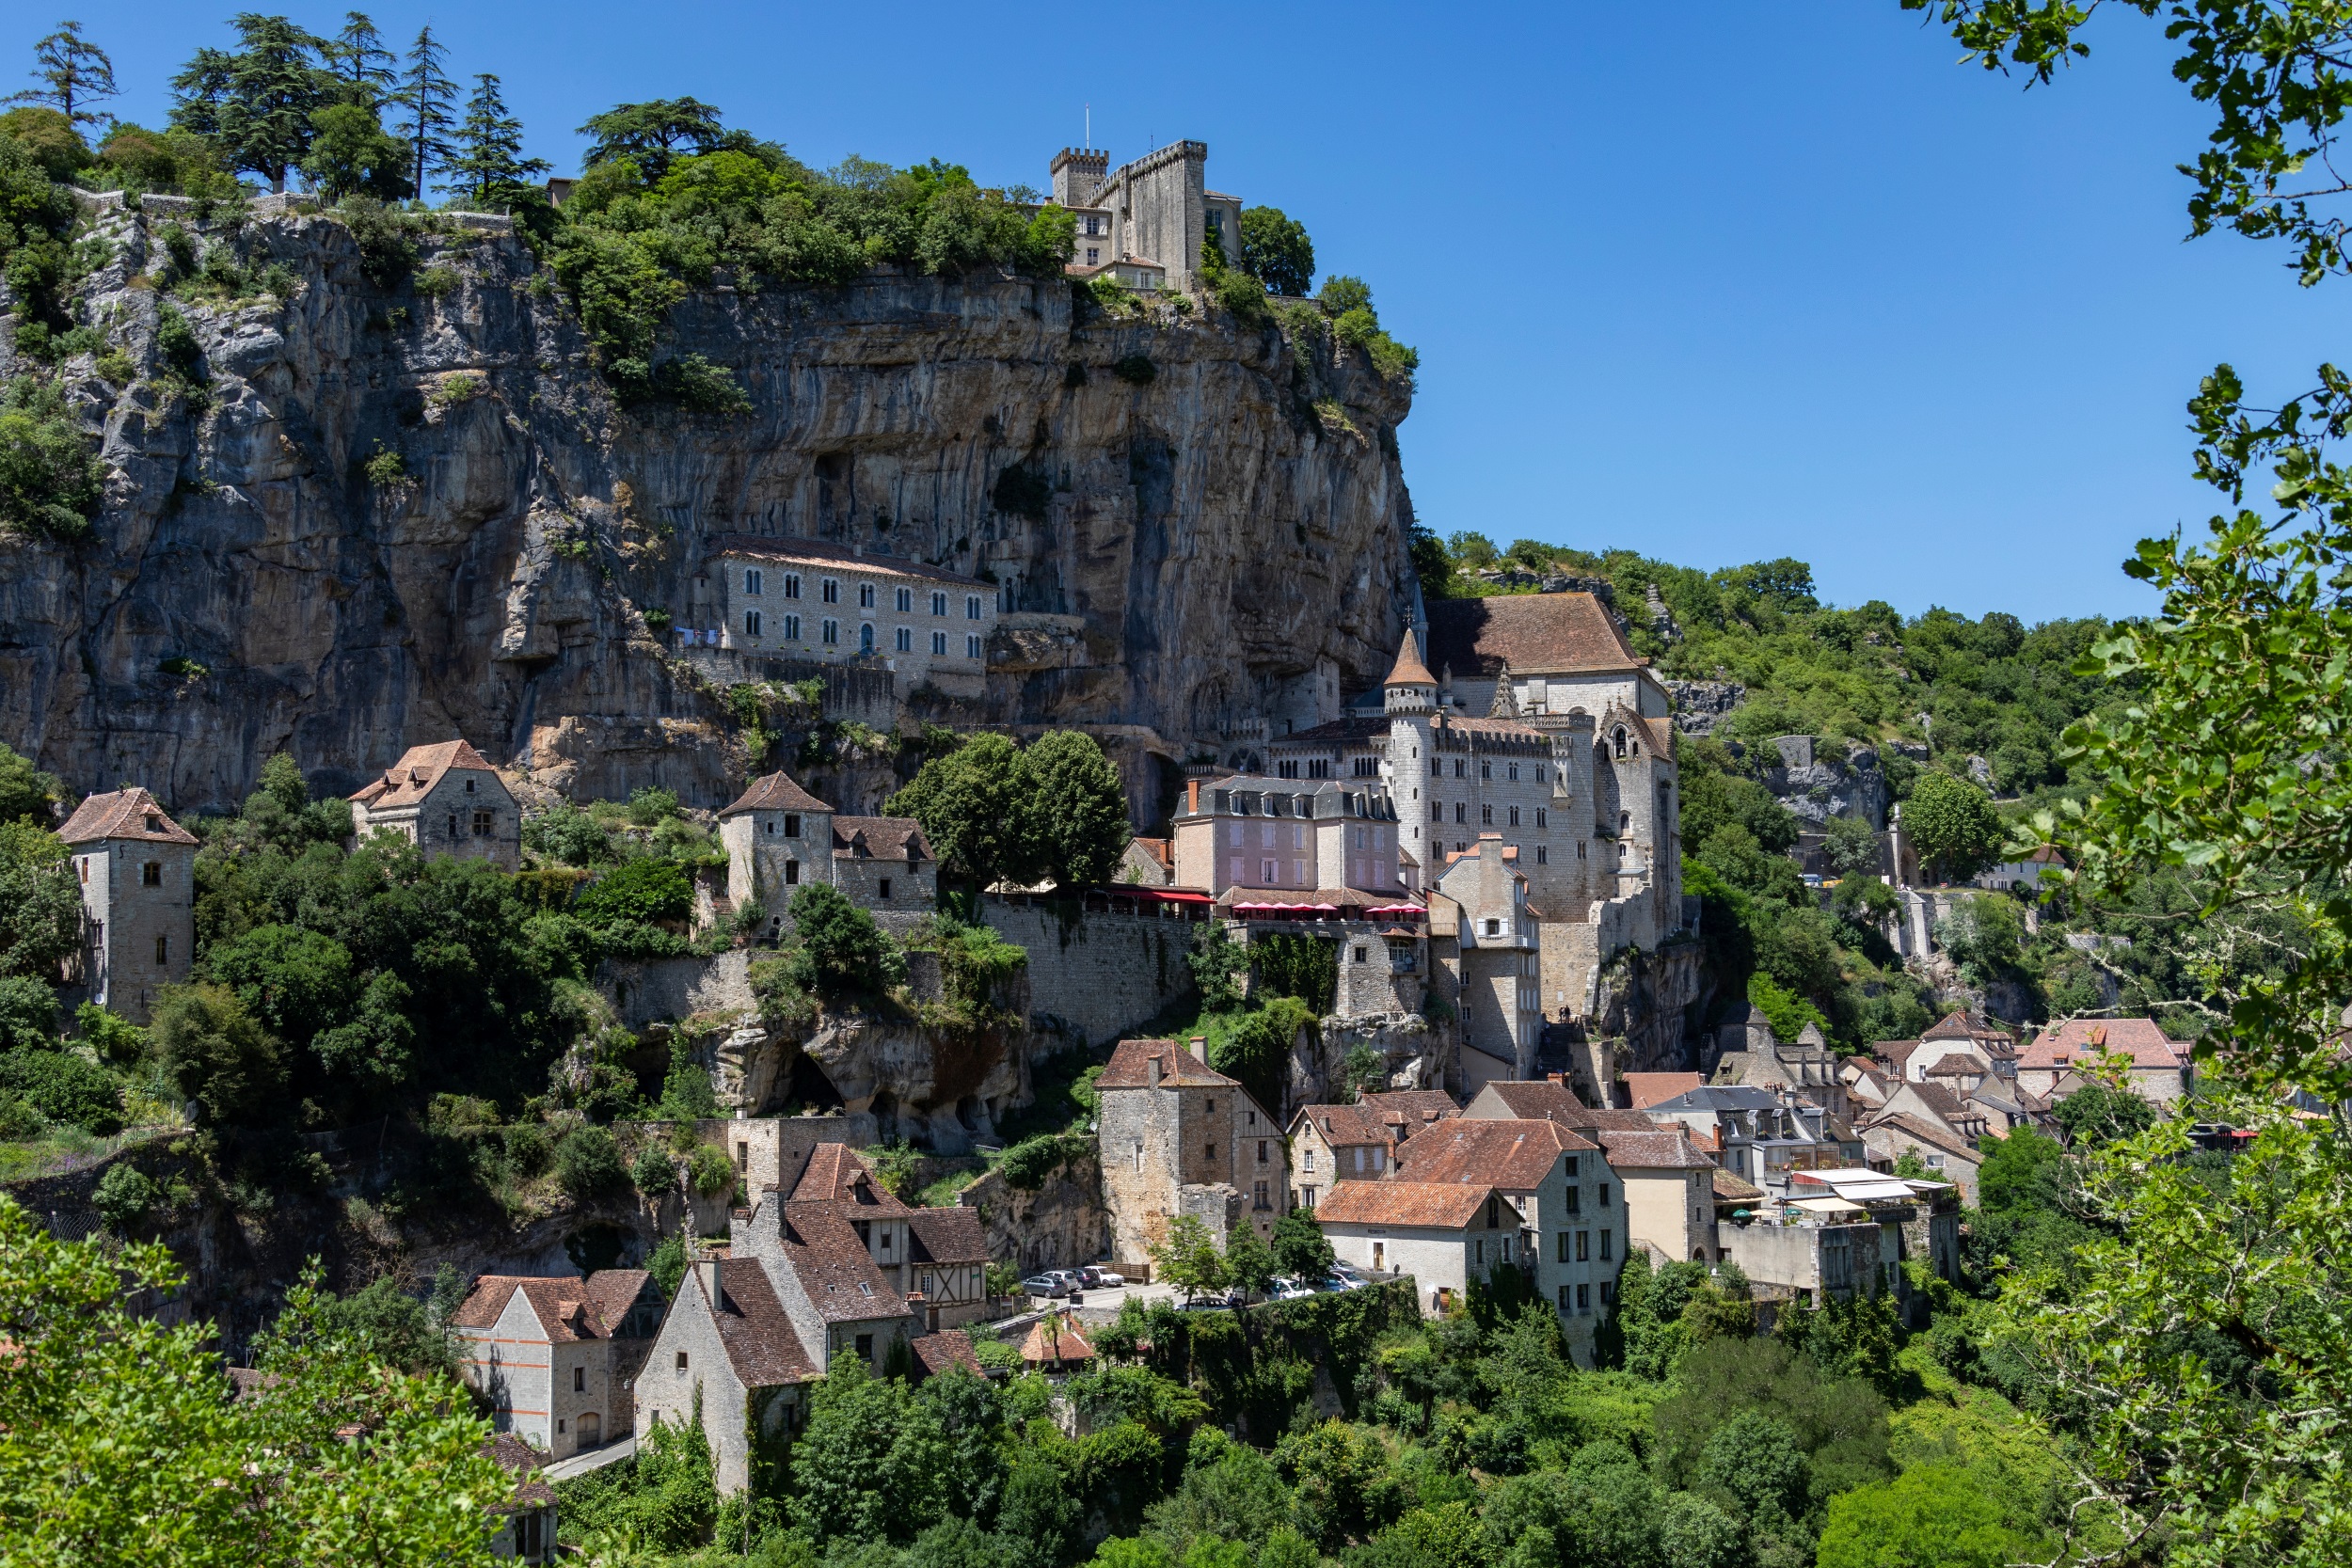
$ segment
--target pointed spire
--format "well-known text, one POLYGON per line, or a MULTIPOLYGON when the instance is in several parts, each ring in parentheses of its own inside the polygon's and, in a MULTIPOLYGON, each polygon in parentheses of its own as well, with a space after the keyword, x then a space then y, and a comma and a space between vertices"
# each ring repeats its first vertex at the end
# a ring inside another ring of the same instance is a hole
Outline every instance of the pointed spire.
POLYGON ((1417 649, 1415 633, 1408 628, 1404 635, 1395 665, 1384 683, 1386 687, 1410 686, 1432 687, 1438 684, 1427 669, 1417 649))

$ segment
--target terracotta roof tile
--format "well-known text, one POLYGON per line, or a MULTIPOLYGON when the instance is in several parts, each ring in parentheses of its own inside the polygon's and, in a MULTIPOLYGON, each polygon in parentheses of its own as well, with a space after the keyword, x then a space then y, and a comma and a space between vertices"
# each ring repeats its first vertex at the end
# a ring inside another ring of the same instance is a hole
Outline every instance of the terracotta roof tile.
POLYGON ((540 1329, 551 1343, 571 1343, 610 1337, 601 1299, 604 1292, 592 1291, 589 1281, 581 1276, 516 1276, 485 1275, 476 1278, 451 1322, 454 1327, 483 1329, 494 1326, 518 1291, 530 1304, 540 1329))
POLYGON ((1149 1085, 1148 1062, 1154 1057, 1160 1059, 1164 1084, 1240 1088, 1238 1084, 1192 1056, 1185 1044, 1175 1040, 1128 1039, 1120 1043, 1097 1082, 1097 1089, 1144 1088, 1149 1085))
POLYGON ((914 1212, 878 1180, 859 1155, 844 1143, 831 1142, 817 1144, 788 1199, 791 1204, 838 1203, 845 1218, 901 1218, 914 1212))
POLYGON ((1531 1190, 1542 1184, 1565 1153, 1597 1150, 1597 1146, 1553 1120, 1476 1119, 1466 1117, 1443 1121, 1397 1148, 1397 1180, 1413 1183, 1484 1183, 1514 1191, 1531 1190))
POLYGON ((1631 671, 1643 663, 1622 637, 1609 610, 1588 592, 1508 595, 1436 601, 1428 604, 1431 660, 1457 674, 1498 676, 1506 666, 1518 675, 1631 671))
POLYGON ((1731 1172, 1717 1167, 1712 1176, 1713 1194, 1718 1200, 1732 1201, 1749 1201, 1763 1198, 1763 1190, 1751 1184, 1731 1172))
POLYGON ((1696 1072, 1628 1072, 1623 1075, 1634 1109, 1639 1110, 1662 1101, 1672 1099, 1702 1085, 1704 1079, 1696 1072))
POLYGON ((1489 1083, 1485 1092, 1490 1092, 1516 1117, 1523 1118, 1563 1120, 1567 1115, 1587 1110, 1581 1100, 1564 1085, 1547 1079, 1531 1081, 1501 1081, 1489 1083))
POLYGON ((1417 648, 1415 634, 1408 628, 1404 634, 1397 657, 1384 683, 1386 687, 1407 686, 1434 687, 1438 684, 1423 661, 1417 648))
POLYGON ((1383 1117, 1401 1116, 1414 1128, 1430 1119, 1445 1119, 1462 1115, 1461 1107, 1448 1095, 1438 1089, 1382 1091, 1359 1096, 1359 1104, 1371 1108, 1383 1117))
POLYGON ((918 820, 909 817, 834 816, 833 820, 833 853, 839 858, 901 861, 915 864, 934 859, 918 820))
POLYGON ((1295 1130, 1302 1119, 1309 1121, 1328 1146, 1339 1148, 1371 1145, 1386 1146, 1394 1141, 1390 1125, 1377 1112, 1360 1104, 1311 1104, 1299 1107, 1294 1114, 1291 1125, 1295 1130))
POLYGON ((1990 1065, 1971 1053, 1960 1053, 1943 1057, 1923 1070, 1923 1078, 1951 1078, 1970 1076, 1983 1076, 1990 1073, 1990 1065))
POLYGON ((842 1212, 845 1206, 838 1202, 786 1203, 785 1255, 816 1310, 829 1323, 876 1320, 902 1316, 908 1311, 904 1300, 892 1288, 842 1212))
POLYGON ((410 748, 393 766, 349 799, 376 812, 421 803, 450 770, 475 770, 496 774, 496 768, 475 749, 463 738, 410 748))
POLYGON ((2042 1032, 2020 1055, 2019 1068, 2040 1069, 2081 1065, 2097 1057, 2102 1049, 2129 1056, 2138 1069, 2177 1068, 2188 1059, 2188 1047, 2170 1040, 2152 1019, 2127 1018, 2111 1020, 2074 1020, 2042 1032))
POLYGON ((196 845, 199 840, 170 818, 146 788, 135 787, 85 798, 57 833, 67 845, 119 840, 196 845))
POLYGON ((616 1332, 652 1277, 648 1271, 641 1269, 600 1270, 587 1276, 584 1294, 596 1307, 599 1320, 611 1332, 616 1332))
POLYGON ((480 1450, 516 1479, 516 1490, 509 1502, 497 1508, 498 1513, 513 1513, 523 1509, 551 1506, 556 1499, 551 1486, 536 1474, 546 1462, 544 1457, 518 1434, 503 1432, 485 1440, 480 1450))
POLYGON ((1958 1154, 1973 1162, 1984 1159, 1967 1139, 1917 1117, 1899 1113, 1875 1118, 1865 1128, 1865 1132, 1897 1131, 1945 1152, 1958 1154))
POLYGON ((1024 1360, 1033 1363, 1049 1363, 1093 1359, 1097 1354, 1068 1314, 1053 1314, 1041 1319, 1031 1329, 1020 1351, 1024 1360))
POLYGON ((753 780, 739 797, 718 813, 719 816, 725 817, 755 810, 770 810, 830 815, 833 808, 808 792, 784 771, 777 771, 753 780))
POLYGON ((994 592, 994 585, 980 579, 908 559, 870 552, 861 553, 848 546, 805 538, 725 534, 707 541, 705 558, 735 557, 833 568, 868 576, 901 577, 994 592))
POLYGON ((1468 1226, 1481 1212, 1495 1187, 1493 1183, 1421 1182, 1394 1180, 1343 1180, 1333 1186, 1311 1213, 1320 1224, 1374 1224, 1457 1229, 1468 1226))

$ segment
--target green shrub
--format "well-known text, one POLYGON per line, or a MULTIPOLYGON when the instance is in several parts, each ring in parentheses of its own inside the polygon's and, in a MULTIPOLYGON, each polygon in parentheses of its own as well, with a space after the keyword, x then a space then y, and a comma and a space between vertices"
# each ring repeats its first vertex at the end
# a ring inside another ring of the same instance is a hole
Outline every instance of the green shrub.
POLYGON ((508 1126, 502 1132, 502 1146, 508 1163, 519 1176, 526 1178, 535 1177, 547 1169, 551 1157, 551 1148, 546 1130, 537 1123, 527 1122, 508 1126))
POLYGON ((648 924, 687 919, 692 911, 692 885, 687 869, 674 862, 647 858, 630 861, 603 875, 580 893, 574 907, 580 919, 600 924, 621 922, 648 924))
POLYGON ((568 803, 561 802, 525 820, 522 836, 525 846, 540 856, 572 866, 590 866, 611 863, 615 856, 608 832, 587 813, 568 803))
POLYGON ((1149 385, 1156 378, 1156 368, 1152 360, 1140 353, 1125 356, 1113 363, 1112 372, 1120 379, 1136 386, 1149 385))
POLYGON ((170 266, 181 277, 193 276, 198 269, 198 253, 195 239, 177 222, 167 222, 157 229, 156 237, 162 246, 170 266))
POLYGON ((159 1184, 124 1160, 110 1166, 96 1187, 92 1202, 108 1229, 117 1236, 127 1237, 145 1221, 165 1195, 159 1184))
POLYGON ((687 1164, 687 1179, 693 1191, 705 1198, 713 1198, 732 1192, 738 1182, 735 1164, 721 1150, 706 1144, 695 1148, 687 1164))
POLYGON ((557 1180, 563 1191, 578 1202, 588 1202, 614 1193, 625 1185, 628 1178, 612 1135, 601 1127, 586 1126, 570 1130, 554 1147, 554 1164, 557 1180))
POLYGON ((364 473, 369 483, 379 489, 404 484, 409 480, 403 458, 398 451, 386 448, 379 439, 373 454, 364 464, 364 473))
POLYGON ((852 994, 881 992, 904 978, 904 958, 866 912, 827 883, 803 883, 788 907, 795 933, 794 948, 786 956, 785 978, 804 993, 830 1000, 852 994))
POLYGON ((201 385, 204 381, 201 345, 184 315, 175 306, 164 305, 159 308, 159 319, 155 341, 156 349, 167 372, 191 384, 201 385))
POLYGON ((446 266, 431 266, 420 270, 414 275, 413 289, 421 297, 437 299, 455 292, 462 282, 456 269, 446 266))
POLYGON ((21 1099, 51 1122, 75 1126, 94 1134, 109 1134, 121 1130, 121 1092, 106 1072, 75 1053, 59 1050, 17 1051, 0 1058, 0 1099, 21 1099))
POLYGON ((360 272, 378 290, 391 290, 413 269, 418 254, 409 224, 404 216, 371 198, 354 197, 344 199, 337 214, 352 235, 358 252, 360 272))
POLYGON ((0 975, 0 1052, 54 1049, 57 1033, 58 1005, 55 991, 43 980, 28 975, 0 975))
POLYGON ((649 1196, 658 1196, 675 1190, 679 1177, 678 1163, 660 1145, 649 1144, 639 1155, 629 1171, 631 1181, 640 1192, 649 1196))
POLYGON ((1082 1157, 1089 1146, 1082 1134, 1048 1133, 1028 1138, 1006 1149, 995 1166, 1009 1186, 1022 1191, 1034 1191, 1073 1158, 1082 1157))
POLYGON ((20 376, 0 396, 0 532, 32 534, 68 544, 87 537, 103 494, 104 468, 66 410, 61 394, 53 387, 20 376))

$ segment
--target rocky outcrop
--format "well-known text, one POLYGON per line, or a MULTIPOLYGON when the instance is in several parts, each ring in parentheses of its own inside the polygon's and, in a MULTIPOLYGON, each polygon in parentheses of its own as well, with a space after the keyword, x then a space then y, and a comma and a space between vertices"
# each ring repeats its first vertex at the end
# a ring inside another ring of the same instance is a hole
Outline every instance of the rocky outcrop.
POLYGON ((1875 749, 1867 746, 1828 744, 1812 736, 1783 736, 1772 742, 1774 751, 1762 753, 1761 782, 1806 828, 1819 829, 1834 816, 1864 820, 1883 832, 1891 793, 1875 749))
POLYGON ((1006 1181, 1000 1170, 992 1170, 961 1191, 958 1203, 979 1211, 992 1259, 1013 1262, 1025 1274, 1048 1268, 1072 1268, 1107 1256, 1111 1232, 1099 1164, 1091 1158, 1069 1161, 1057 1168, 1035 1190, 1017 1189, 1006 1181))
POLYGON ((1289 1091, 1292 1105, 1332 1102, 1349 1098, 1340 1091, 1348 1059, 1359 1047, 1370 1049, 1379 1059, 1387 1089, 1451 1088, 1459 1071, 1460 1047, 1458 1025, 1451 1020, 1438 1024, 1418 1013, 1397 1013, 1366 1017, 1327 1017, 1316 1028, 1302 1030, 1291 1054, 1289 1091))
POLYGON ((1673 724, 1684 734, 1708 735, 1744 699, 1745 688, 1741 683, 1708 680, 1667 680, 1665 684, 1673 704, 1673 724))
POLYGON ((347 788, 411 743, 460 733, 496 759, 587 796, 660 783, 698 805, 719 804, 748 765, 725 705, 655 633, 647 612, 686 608, 704 540, 728 531, 815 536, 939 562, 1004 585, 1005 655, 981 701, 913 698, 914 715, 944 722, 1096 728, 1152 815, 1173 766, 1334 666, 1352 683, 1376 680, 1391 653, 1412 582, 1402 538, 1410 511, 1391 435, 1410 394, 1327 341, 1304 367, 1278 330, 1241 328, 1220 310, 1110 319, 1081 307, 1067 285, 987 274, 947 279, 882 270, 838 291, 706 289, 672 312, 674 346, 729 366, 754 404, 739 418, 617 408, 590 364, 576 317, 521 242, 453 232, 427 242, 419 271, 387 292, 367 281, 350 231, 326 216, 274 216, 203 237, 252 268, 286 267, 292 297, 177 302, 200 339, 208 387, 192 399, 161 376, 150 218, 107 208, 94 221, 108 256, 74 304, 135 365, 131 385, 102 380, 86 356, 68 365, 71 400, 108 467, 107 499, 88 544, 0 541, 0 732, 80 789, 137 777, 182 811, 238 800, 269 753, 289 749, 323 787, 347 788), (1308 393, 1337 399, 1345 418, 1319 416, 1308 393))

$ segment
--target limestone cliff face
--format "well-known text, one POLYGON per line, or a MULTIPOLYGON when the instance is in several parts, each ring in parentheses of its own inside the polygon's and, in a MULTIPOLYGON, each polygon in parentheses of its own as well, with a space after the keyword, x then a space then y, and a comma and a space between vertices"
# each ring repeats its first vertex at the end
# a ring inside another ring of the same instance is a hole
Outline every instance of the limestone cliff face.
POLYGON ((1115 320, 1079 308, 1060 282, 879 275, 842 291, 701 292, 673 312, 678 346, 732 368, 755 406, 737 418, 616 409, 590 365, 575 316, 520 242, 490 234, 428 241, 418 271, 388 293, 367 282, 350 232, 325 217, 274 216, 205 239, 298 279, 288 301, 177 302, 202 341, 210 388, 196 404, 157 382, 151 216, 104 210, 95 223, 114 257, 87 285, 76 309, 129 348, 140 379, 120 389, 74 361, 72 395, 111 473, 90 543, 0 542, 0 734, 81 790, 140 780, 182 810, 230 805, 249 788, 269 753, 288 748, 322 785, 348 788, 412 743, 454 735, 558 787, 598 797, 658 782, 706 806, 739 784, 748 763, 717 690, 649 630, 645 610, 688 611, 703 540, 731 531, 850 541, 997 579, 1014 616, 981 701, 898 697, 900 713, 955 724, 1086 725, 1106 739, 1152 814, 1173 762, 1232 752, 1259 713, 1324 718, 1340 685, 1378 679, 1410 591, 1402 533, 1410 510, 1391 436, 1407 394, 1325 345, 1300 359, 1277 330, 1243 330, 1223 315, 1115 320), (367 463, 394 452, 407 479, 371 483, 367 463))

